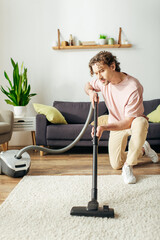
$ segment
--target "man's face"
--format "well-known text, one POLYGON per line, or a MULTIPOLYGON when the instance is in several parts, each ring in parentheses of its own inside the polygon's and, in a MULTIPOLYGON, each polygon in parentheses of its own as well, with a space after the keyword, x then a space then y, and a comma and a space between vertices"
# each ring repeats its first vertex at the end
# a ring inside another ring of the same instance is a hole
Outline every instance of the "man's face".
POLYGON ((111 80, 113 73, 113 66, 108 67, 110 66, 107 65, 102 63, 95 63, 92 67, 94 73, 101 82, 105 85, 107 85, 111 80))

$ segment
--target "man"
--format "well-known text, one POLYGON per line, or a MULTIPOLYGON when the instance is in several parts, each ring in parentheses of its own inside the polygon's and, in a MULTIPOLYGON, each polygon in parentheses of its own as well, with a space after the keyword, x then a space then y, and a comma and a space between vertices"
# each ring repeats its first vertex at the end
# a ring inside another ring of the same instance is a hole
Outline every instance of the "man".
MULTIPOLYGON (((125 73, 120 71, 120 64, 115 57, 109 52, 105 51, 101 51, 89 61, 89 65, 91 76, 96 75, 96 79, 89 82, 85 85, 85 91, 90 97, 90 99, 94 108, 94 101, 99 102, 96 92, 101 92, 107 107, 109 111, 108 124, 104 126, 98 126, 96 133, 99 139, 100 139, 104 131, 110 131, 109 146, 109 155, 111 166, 115 169, 122 169, 122 175, 125 183, 127 184, 136 183, 136 177, 133 175, 132 166, 137 164, 137 159, 145 154, 154 162, 158 162, 158 156, 154 150, 150 147, 149 143, 145 141, 146 139, 149 124, 147 118, 143 114, 144 110, 143 103, 143 88, 137 79, 125 73), (128 136, 131 136, 128 148, 128 152, 125 152, 128 136)), ((93 138, 93 128, 91 134, 93 138)))

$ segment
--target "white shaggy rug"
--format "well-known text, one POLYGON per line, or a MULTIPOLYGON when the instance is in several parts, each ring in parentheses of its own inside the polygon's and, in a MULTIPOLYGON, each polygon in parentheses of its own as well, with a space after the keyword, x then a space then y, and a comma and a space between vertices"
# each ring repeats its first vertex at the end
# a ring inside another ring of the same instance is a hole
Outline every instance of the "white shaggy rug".
POLYGON ((4 203, 0 207, 0 240, 56 240, 107 240, 160 240, 160 176, 156 175, 143 176, 139 176, 137 184, 133 185, 125 185, 121 177, 117 175, 111 175, 109 176, 98 176, 98 200, 100 205, 108 204, 110 208, 114 208, 115 214, 115 218, 104 218, 84 217, 70 216, 70 211, 73 206, 87 206, 91 193, 91 184, 92 180, 91 176, 28 176, 24 177, 11 193, 4 203))

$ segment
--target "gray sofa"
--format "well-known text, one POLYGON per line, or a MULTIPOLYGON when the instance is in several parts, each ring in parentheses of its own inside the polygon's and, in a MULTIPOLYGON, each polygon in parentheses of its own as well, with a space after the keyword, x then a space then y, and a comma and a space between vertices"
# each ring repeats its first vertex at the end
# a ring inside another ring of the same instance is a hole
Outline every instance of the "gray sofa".
MULTIPOLYGON (((54 148, 67 146, 69 144, 75 139, 83 127, 87 117, 89 110, 90 106, 90 102, 74 102, 54 101, 53 106, 59 110, 65 118, 68 124, 67 125, 59 124, 53 124, 48 121, 45 116, 41 114, 37 114, 36 119, 36 145, 49 146, 54 148)), ((152 145, 160 145, 160 123, 149 123, 149 129, 147 137, 147 141, 152 145)), ((87 147, 92 146, 91 130, 92 126, 89 125, 85 133, 81 139, 75 146, 87 147)), ((156 100, 144 101, 145 115, 146 115, 156 109, 156 108, 160 103, 160 99, 154 99, 156 100)), ((108 146, 109 132, 104 132, 99 142, 99 147, 103 147, 108 146)), ((100 102, 98 106, 98 115, 100 116, 106 114, 108 114, 108 110, 104 102, 100 102)))

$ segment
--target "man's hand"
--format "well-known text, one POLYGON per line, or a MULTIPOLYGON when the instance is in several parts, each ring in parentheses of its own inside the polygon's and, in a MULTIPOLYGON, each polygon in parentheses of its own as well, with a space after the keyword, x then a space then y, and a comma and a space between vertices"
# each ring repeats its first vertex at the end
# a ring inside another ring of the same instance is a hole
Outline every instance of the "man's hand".
POLYGON ((95 106, 94 102, 97 102, 99 105, 99 98, 98 94, 94 91, 93 90, 89 90, 89 94, 90 100, 92 103, 93 109, 95 106))
MULTIPOLYGON (((98 137, 99 141, 102 135, 104 130, 103 126, 98 126, 96 130, 96 136, 98 137)), ((93 126, 91 133, 92 139, 94 135, 94 128, 93 126)))
POLYGON ((94 89, 88 81, 85 86, 85 92, 89 95, 90 99, 90 100, 92 103, 93 109, 94 107, 94 102, 100 103, 99 102, 99 96, 98 98, 97 94, 94 89))

